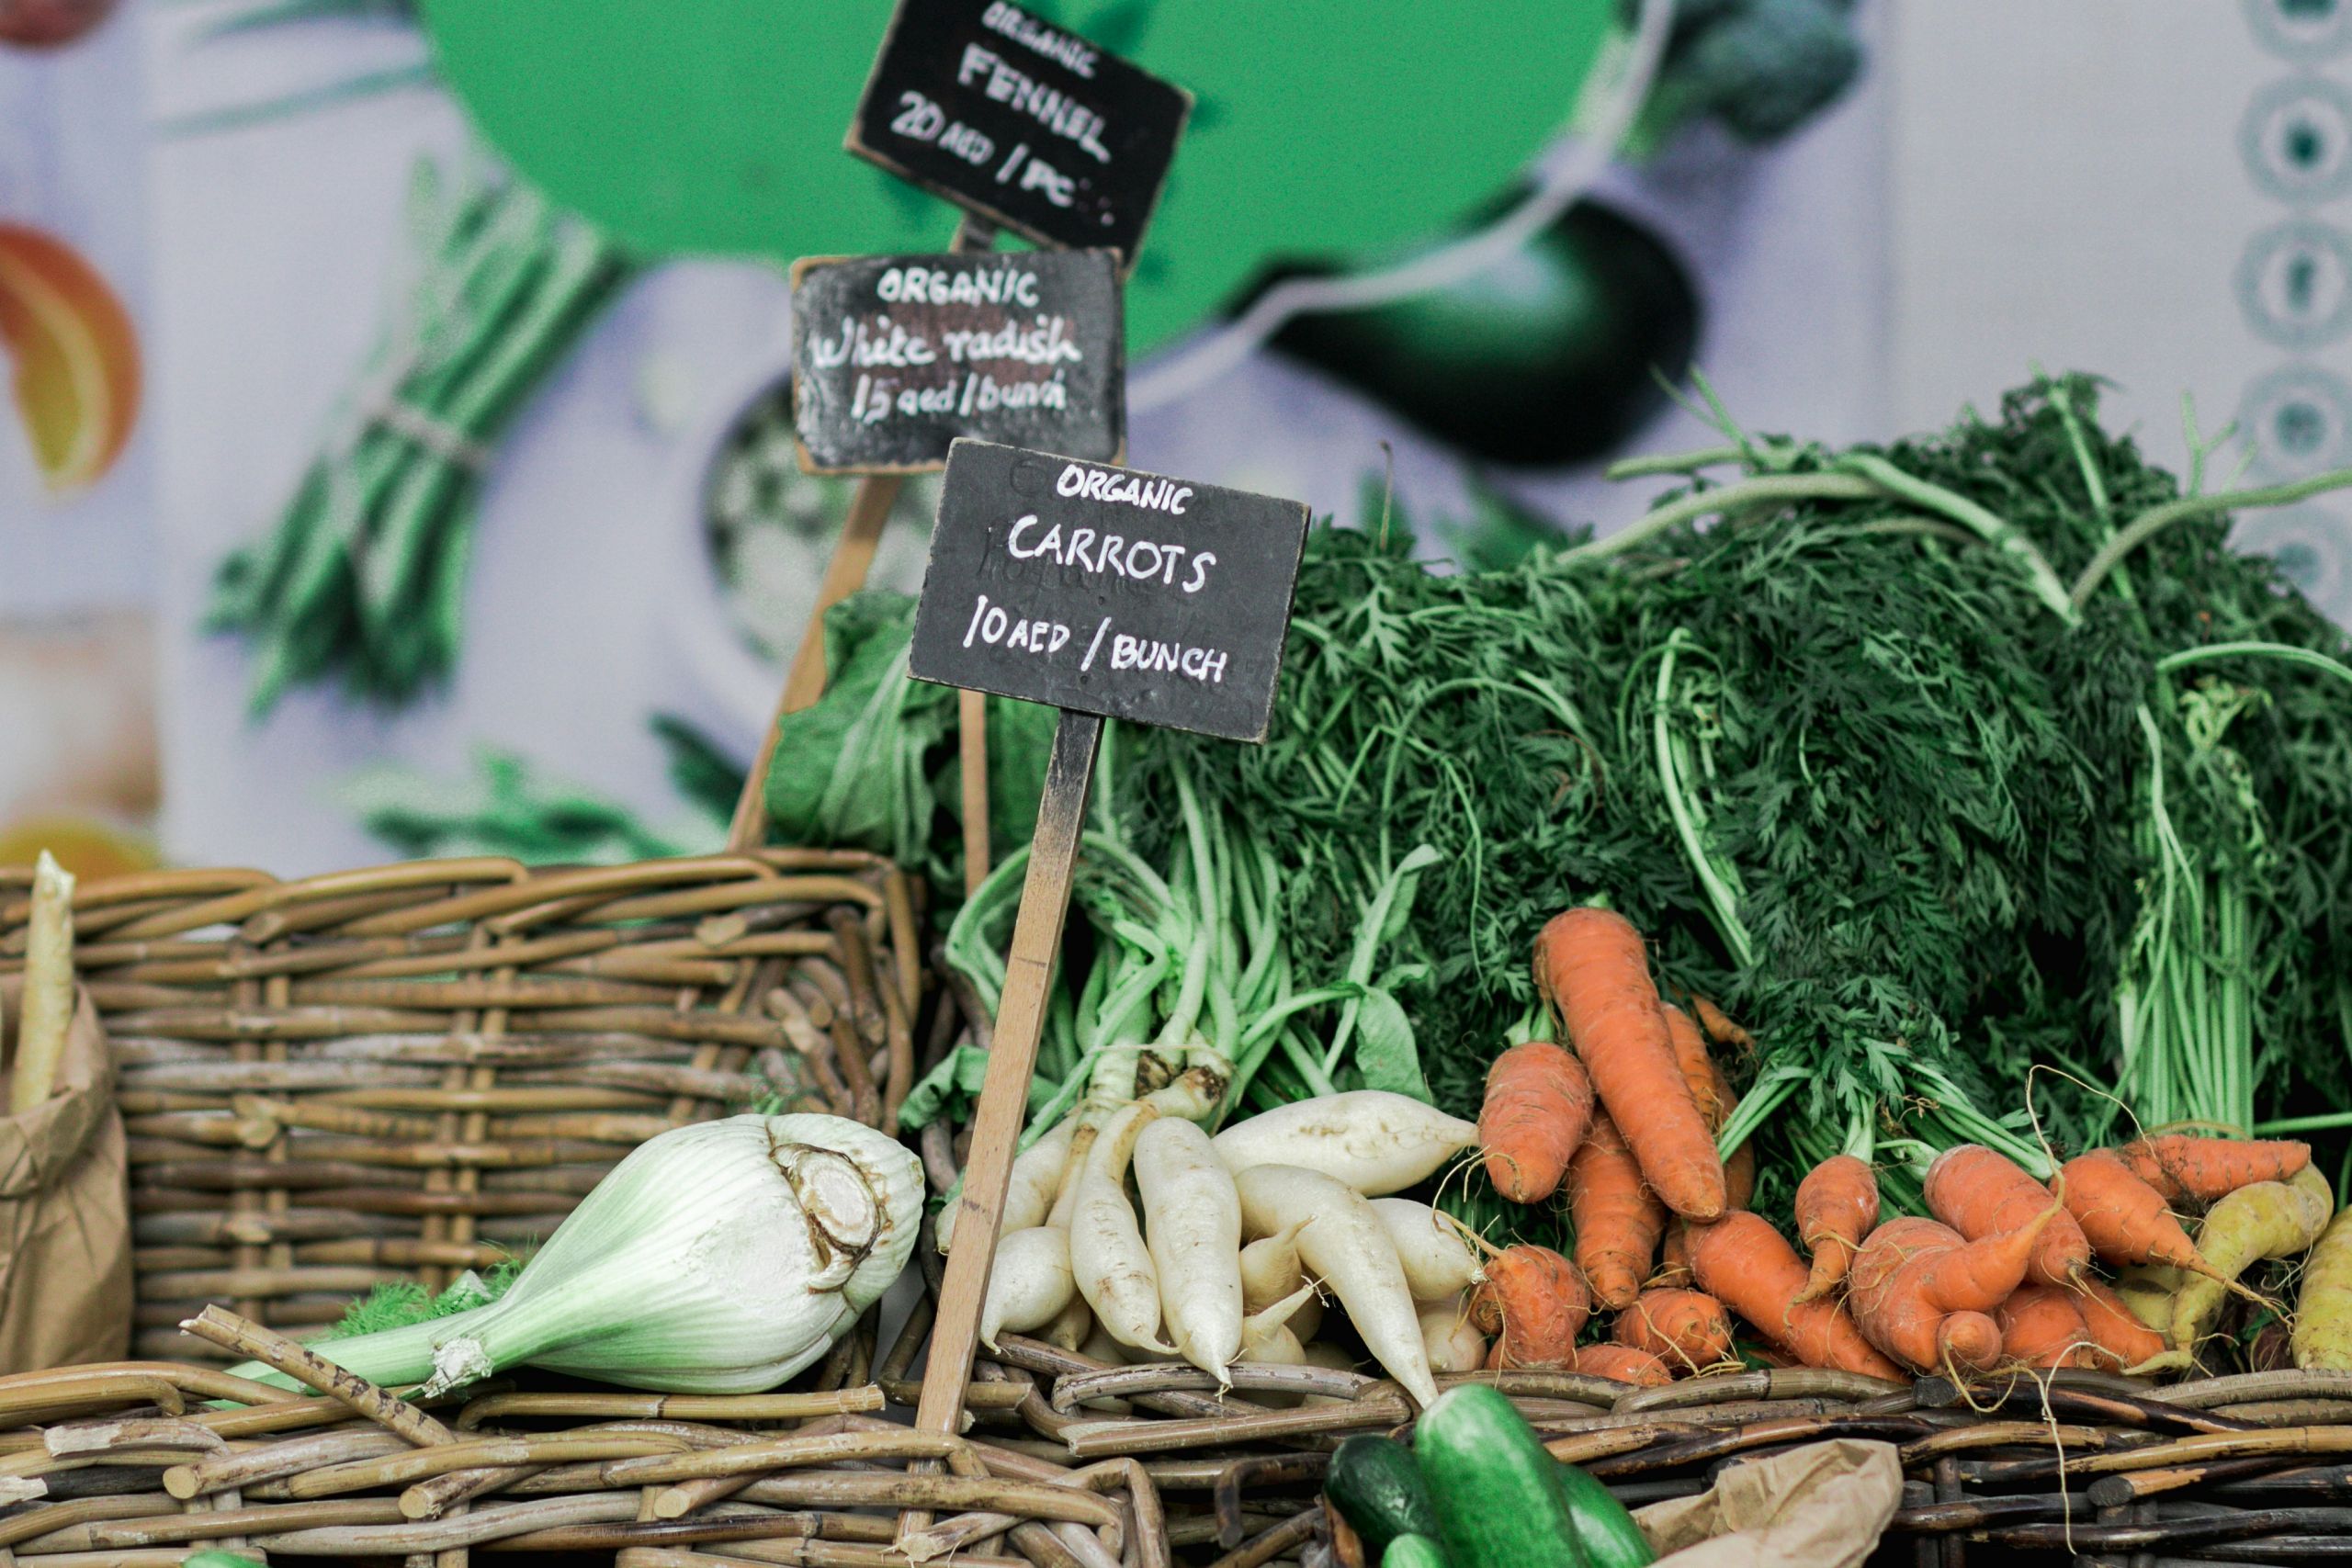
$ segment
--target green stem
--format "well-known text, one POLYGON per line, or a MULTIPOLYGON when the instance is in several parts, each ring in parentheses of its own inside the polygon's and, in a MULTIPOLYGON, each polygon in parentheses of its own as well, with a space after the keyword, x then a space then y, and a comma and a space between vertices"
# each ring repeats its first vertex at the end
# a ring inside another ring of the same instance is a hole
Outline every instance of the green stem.
POLYGON ((1565 551, 1557 558, 1565 562, 1600 559, 1618 554, 1690 519, 1766 502, 1871 500, 1883 493, 1882 487, 1850 475, 1815 473, 1759 477, 1697 492, 1652 510, 1626 528, 1565 551))
POLYGON ((1676 455, 1659 455, 1622 459, 1604 468, 1603 476, 1611 481, 1658 475, 1692 473, 1700 469, 1744 461, 1746 454, 1740 446, 1728 445, 1676 455))
POLYGON ((2352 1127, 2352 1111, 2331 1113, 2270 1120, 2255 1124, 2251 1131, 2256 1137, 2273 1137, 2287 1134, 2331 1131, 2352 1127))
POLYGON ((2315 670, 2352 683, 2352 667, 2322 652, 2291 645, 2260 641, 2236 641, 2201 646, 2175 652, 2157 660, 2154 668, 2160 673, 2170 673, 2192 664, 2241 656, 2267 658, 2315 670))
POLYGON ((2130 552, 2171 524, 2190 518, 2245 508, 2284 505, 2335 490, 2352 487, 2352 469, 2338 469, 2296 482, 2269 487, 2186 497, 2149 509, 2124 527, 2096 554, 2078 577, 2068 597, 2076 610, 2084 606, 2105 576, 2130 552))
POLYGON ((2022 532, 1984 506, 1954 491, 1912 476, 1877 455, 1858 452, 1838 460, 1838 468, 1874 481, 1888 493, 1952 519, 2018 561, 2025 568, 2035 594, 2068 626, 2079 621, 2079 614, 2045 557, 2022 532))
POLYGON ((1719 931, 1740 968, 1747 969, 1754 964, 1753 942, 1737 912, 1742 892, 1715 865, 1705 846, 1692 805, 1685 797, 1668 715, 1673 678, 1680 649, 1691 644, 1686 630, 1678 626, 1668 637, 1661 660, 1654 699, 1652 723, 1654 747, 1662 789, 1678 835, 1689 861, 1706 895, 1719 931))

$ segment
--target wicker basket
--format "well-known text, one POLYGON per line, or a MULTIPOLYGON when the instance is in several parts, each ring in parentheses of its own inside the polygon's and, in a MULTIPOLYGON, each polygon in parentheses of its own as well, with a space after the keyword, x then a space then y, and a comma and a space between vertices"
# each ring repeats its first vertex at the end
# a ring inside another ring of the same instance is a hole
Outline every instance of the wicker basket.
MULTIPOLYGON (((769 849, 618 866, 535 871, 500 858, 416 863, 286 882, 247 871, 166 872, 85 884, 75 897, 79 970, 115 1043, 130 1148, 141 1357, 212 1357, 174 1326, 209 1302, 227 1302, 254 1322, 294 1330, 329 1321, 376 1282, 413 1275, 432 1285, 543 1236, 630 1147, 667 1128, 734 1111, 769 1093, 890 1130, 914 1072, 922 986, 920 886, 884 860, 859 852, 769 849)), ((0 870, 0 973, 21 964, 26 876, 0 870)))

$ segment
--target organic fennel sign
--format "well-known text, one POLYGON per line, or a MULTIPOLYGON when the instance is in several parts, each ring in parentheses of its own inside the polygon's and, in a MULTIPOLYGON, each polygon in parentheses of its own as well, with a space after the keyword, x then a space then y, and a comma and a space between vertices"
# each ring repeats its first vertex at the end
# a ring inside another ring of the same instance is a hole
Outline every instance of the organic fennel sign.
POLYGON ((1265 738, 1309 511, 1303 503, 967 438, 953 444, 910 653, 910 671, 918 678, 1092 714, 1248 741, 1265 738))
POLYGON ((810 472, 899 472, 938 468, 957 435, 970 435, 1100 461, 1117 461, 1125 446, 1122 289, 1113 252, 1099 250, 1052 253, 909 255, 803 259, 793 267, 794 411, 800 465, 810 472))
POLYGON ((1006 0, 901 0, 853 122, 847 150, 1045 245, 1111 248, 1132 265, 1193 104, 1190 95, 1006 0))

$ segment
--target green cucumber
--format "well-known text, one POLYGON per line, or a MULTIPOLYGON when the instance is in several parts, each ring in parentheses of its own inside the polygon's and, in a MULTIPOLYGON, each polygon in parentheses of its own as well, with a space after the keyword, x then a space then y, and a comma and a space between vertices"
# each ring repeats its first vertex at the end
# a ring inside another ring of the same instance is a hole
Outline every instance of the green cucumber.
POLYGON ((1490 1384, 1464 1383, 1442 1395, 1418 1422, 1413 1450, 1438 1516, 1440 1540, 1453 1568, 1589 1568, 1560 1478, 1560 1467, 1507 1398, 1490 1384))
POLYGON ((1424 1535, 1408 1533, 1395 1537, 1378 1558, 1379 1568, 1451 1568, 1442 1549, 1434 1539, 1424 1535))
POLYGON ((1402 1535, 1437 1538, 1439 1527, 1429 1492, 1411 1450, 1386 1437, 1361 1434, 1345 1438, 1334 1452, 1325 1482, 1325 1494, 1363 1540, 1368 1561, 1383 1562, 1390 1542, 1402 1535))
POLYGON ((1643 1568, 1656 1561, 1656 1555, 1635 1520, 1603 1483, 1578 1467, 1555 1461, 1577 1536, 1593 1568, 1643 1568))

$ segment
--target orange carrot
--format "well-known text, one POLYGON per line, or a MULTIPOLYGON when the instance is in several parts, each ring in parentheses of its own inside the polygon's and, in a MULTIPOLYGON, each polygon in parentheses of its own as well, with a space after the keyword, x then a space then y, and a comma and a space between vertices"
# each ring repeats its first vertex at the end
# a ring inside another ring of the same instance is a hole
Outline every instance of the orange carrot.
POLYGON ((1608 1116, 1597 1116, 1570 1165, 1566 1186, 1575 1235, 1575 1256, 1599 1303, 1615 1310, 1631 1304, 1648 1271, 1667 1219, 1666 1211, 1644 1186, 1640 1168, 1608 1116))
POLYGON ((1825 1296, 1845 1279, 1856 1251, 1879 1221, 1879 1197, 1872 1168, 1857 1156, 1839 1154, 1823 1161, 1803 1179, 1794 1196, 1794 1213, 1801 1240, 1812 1258, 1810 1277, 1796 1300, 1808 1303, 1825 1296))
POLYGON ((2186 1135, 2161 1135, 2143 1138, 2121 1147, 2118 1152, 2132 1172, 2171 1203, 2211 1203, 2243 1186, 2264 1180, 2286 1181, 2309 1166, 2310 1145, 2293 1141, 2252 1142, 2186 1135))
POLYGON ((1569 1043, 1582 1059, 1602 1105, 1616 1122, 1649 1184, 1670 1209, 1702 1223, 1725 1212, 1724 1173, 1703 1119, 1679 1067, 1673 1042, 1649 969, 1642 937, 1627 920, 1611 911, 1585 908, 1556 915, 1541 931, 1535 946, 1536 984, 1556 1008, 1569 1043))
MULTIPOLYGON (((1926 1201, 1931 1214, 1969 1240, 1977 1241, 2017 1231, 2053 1204, 2052 1192, 2006 1156, 1979 1145, 1962 1145, 1945 1151, 1930 1165, 1925 1182, 1926 1201)), ((2028 1276, 2036 1283, 2070 1284, 2088 1268, 2091 1250, 2075 1218, 2063 1210, 2043 1231, 2028 1276)))
POLYGON ((1710 1041, 1717 1044, 1736 1046, 1745 1052, 1753 1053, 1757 1043, 1749 1032, 1728 1017, 1711 999, 1694 995, 1690 998, 1691 1008, 1710 1041))
POLYGON ((1641 1386, 1662 1386, 1671 1382, 1673 1373, 1667 1364, 1651 1353, 1611 1342, 1585 1346, 1577 1350, 1571 1368, 1577 1372, 1641 1386))
POLYGON ((1551 1249, 1525 1244, 1510 1247, 1485 1261, 1486 1278, 1472 1295, 1469 1311, 1473 1325, 1494 1339, 1491 1359, 1501 1367, 1558 1369, 1570 1364, 1577 1337, 1590 1315, 1590 1301, 1583 1280, 1567 1259, 1551 1249))
MULTIPOLYGON (((1679 1067, 1710 1134, 1718 1134, 1729 1119, 1738 1099, 1720 1066, 1713 1059, 1700 1029, 1682 1010, 1669 1004, 1663 1007, 1679 1067)), ((1723 1159, 1727 1209, 1745 1209, 1753 1194, 1757 1161, 1749 1140, 1723 1159)))
MULTIPOLYGON (((1724 1159, 1727 1209, 1747 1209, 1754 1194, 1757 1162, 1753 1142, 1746 1139, 1724 1159)), ((1724 1121, 1728 1120, 1738 1100, 1718 1066, 1713 1070, 1718 1094, 1724 1108, 1724 1121)))
POLYGON ((1489 1067, 1478 1125, 1487 1175, 1499 1193, 1512 1202, 1532 1203, 1550 1197, 1558 1188, 1571 1158, 1589 1128, 1593 1113, 1593 1091, 1583 1066, 1573 1054, 1549 1042, 1529 1042, 1507 1049, 1489 1067))
POLYGON ((2102 1148, 2070 1160, 2062 1169, 2067 1207, 2100 1259, 2116 1268, 2152 1262, 2211 1274, 2211 1269, 2197 1252, 2189 1235, 2168 1209, 2164 1195, 2141 1177, 2120 1152, 2102 1148))
POLYGON ((1652 1354, 1679 1373, 1693 1372, 1726 1360, 1731 1353, 1732 1331, 1728 1316, 1719 1301, 1699 1291, 1672 1289, 1645 1290, 1634 1304, 1617 1315, 1611 1336, 1616 1343, 1652 1354))
POLYGON ((2002 1332, 2002 1350, 2006 1359, 2028 1368, 2095 1367, 2107 1359, 2090 1337, 2074 1292, 2062 1287, 2029 1283, 2016 1291, 1993 1314, 2002 1332))
POLYGON ((2075 1304, 2086 1326, 2087 1337, 2121 1370, 2132 1369, 2167 1350, 2165 1336, 2143 1324, 2112 1288, 2096 1278, 2086 1278, 2081 1283, 2075 1304))
POLYGON ((1671 1004, 1661 1004, 1669 1037, 1680 1073, 1698 1111, 1711 1132, 1718 1130, 1730 1111, 1727 1098, 1719 1098, 1717 1085, 1721 1081, 1698 1025, 1680 1009, 1671 1004))
POLYGON ((1961 1239, 1960 1244, 1935 1253, 1922 1271, 1920 1280, 1932 1305, 1946 1313, 1974 1312, 1987 1314, 2023 1284, 2041 1251, 2040 1242, 2050 1225, 2064 1213, 2055 1199, 2049 1199, 2041 1211, 2015 1230, 1973 1240, 1961 1239))
MULTIPOLYGON (((1981 1288, 1991 1283, 1964 1256, 1973 1247, 1995 1249, 2008 1237, 1971 1244, 1951 1228, 1931 1220, 1904 1217, 1883 1223, 1871 1233, 1854 1259, 1848 1281, 1848 1300, 1860 1330, 1874 1347, 1917 1371, 1959 1373, 1990 1371, 2001 1359, 2001 1330, 1986 1313, 1973 1306, 1947 1304, 1953 1295, 1973 1301, 1981 1288)), ((1985 1259, 1994 1270, 2012 1267, 2018 1277, 2023 1273, 2030 1244, 1985 1259)))
POLYGON ((1744 1211, 1729 1213, 1714 1224, 1690 1230, 1691 1266, 1702 1289, 1744 1318, 1770 1341, 1807 1366, 1833 1368, 1902 1382, 1903 1371, 1868 1342, 1843 1307, 1826 1301, 1796 1302, 1806 1281, 1806 1268, 1779 1232, 1762 1217, 1744 1211))
POLYGON ((1661 1244, 1658 1267, 1647 1281, 1647 1289, 1687 1288, 1692 1283, 1689 1247, 1690 1224, 1677 1217, 1668 1224, 1661 1244))

